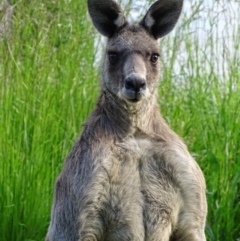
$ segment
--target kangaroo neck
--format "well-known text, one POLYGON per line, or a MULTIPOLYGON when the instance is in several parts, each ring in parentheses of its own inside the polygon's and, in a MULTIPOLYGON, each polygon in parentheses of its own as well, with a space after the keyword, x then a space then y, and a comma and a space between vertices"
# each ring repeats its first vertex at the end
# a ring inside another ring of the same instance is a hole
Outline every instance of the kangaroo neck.
MULTIPOLYGON (((151 122, 154 115, 154 110, 155 112, 158 107, 156 99, 152 96, 148 99, 143 100, 137 103, 129 103, 113 94, 109 93, 110 92, 103 91, 100 97, 99 102, 100 108, 103 108, 110 121, 114 123, 119 126, 123 125, 123 126, 127 125, 129 130, 133 133, 135 129, 149 129, 149 125, 151 125, 151 122)), ((159 112, 159 108, 157 111, 159 112)))

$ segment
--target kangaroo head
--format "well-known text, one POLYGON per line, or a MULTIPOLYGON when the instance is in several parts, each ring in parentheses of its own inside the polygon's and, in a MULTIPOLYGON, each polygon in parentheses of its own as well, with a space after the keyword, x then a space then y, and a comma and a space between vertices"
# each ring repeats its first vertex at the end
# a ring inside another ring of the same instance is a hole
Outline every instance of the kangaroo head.
POLYGON ((154 3, 147 12, 143 19, 136 25, 130 25, 127 21, 120 6, 114 0, 88 0, 88 9, 93 23, 95 27, 100 33, 108 38, 107 46, 102 71, 102 89, 108 91, 124 100, 129 104, 139 102, 152 96, 155 95, 158 84, 160 71, 158 39, 168 34, 174 27, 180 15, 182 8, 183 0, 159 0, 154 3))

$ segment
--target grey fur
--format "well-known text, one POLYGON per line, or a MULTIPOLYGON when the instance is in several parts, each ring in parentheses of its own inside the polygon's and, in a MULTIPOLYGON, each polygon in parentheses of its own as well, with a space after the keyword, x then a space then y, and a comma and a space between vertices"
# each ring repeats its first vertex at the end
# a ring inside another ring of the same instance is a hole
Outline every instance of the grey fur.
MULTIPOLYGON (((191 156, 182 140, 169 127, 161 116, 157 102, 157 89, 160 70, 159 62, 154 60, 159 51, 157 41, 149 28, 142 24, 145 16, 140 25, 132 26, 127 23, 119 29, 118 23, 113 35, 113 29, 110 30, 105 57, 102 70, 101 92, 96 107, 84 125, 83 131, 66 160, 64 167, 55 184, 55 193, 51 217, 51 223, 47 234, 46 241, 168 241, 206 241, 204 230, 207 211, 205 191, 205 181, 199 166, 191 156)), ((104 34, 108 35, 106 26, 99 26, 101 14, 91 14, 92 21, 100 30, 104 29, 104 34)), ((104 5, 104 24, 107 17, 106 5, 104 5)), ((122 10, 114 4, 116 12, 122 14, 122 10)), ((89 0, 89 8, 94 4, 94 0, 89 0)), ((166 18, 169 14, 165 13, 163 17, 159 14, 159 18, 166 18)), ((99 4, 104 1, 95 0, 99 4)), ((159 20, 168 22, 166 19, 159 20)), ((153 16, 157 16, 156 11, 153 16)))
POLYGON ((1 1, 0 4, 0 40, 4 37, 10 36, 9 35, 11 29, 12 21, 12 19, 13 11, 14 7, 10 5, 10 3, 6 0, 0 0, 1 1))

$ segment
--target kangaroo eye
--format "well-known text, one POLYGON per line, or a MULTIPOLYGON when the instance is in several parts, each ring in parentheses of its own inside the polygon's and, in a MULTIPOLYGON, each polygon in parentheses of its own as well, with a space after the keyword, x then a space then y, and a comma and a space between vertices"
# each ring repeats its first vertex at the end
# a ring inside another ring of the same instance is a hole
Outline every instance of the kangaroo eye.
POLYGON ((151 57, 151 59, 150 59, 153 64, 156 64, 158 61, 159 55, 157 54, 152 54, 151 57))
POLYGON ((112 52, 108 53, 108 57, 111 64, 112 62, 112 64, 117 62, 118 58, 118 54, 115 52, 112 52))

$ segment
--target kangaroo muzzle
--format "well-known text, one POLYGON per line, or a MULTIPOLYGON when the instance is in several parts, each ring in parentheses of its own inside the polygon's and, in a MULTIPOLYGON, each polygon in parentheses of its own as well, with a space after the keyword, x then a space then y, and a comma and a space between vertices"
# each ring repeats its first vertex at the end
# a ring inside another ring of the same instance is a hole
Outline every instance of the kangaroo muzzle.
POLYGON ((136 54, 131 54, 133 55, 128 56, 125 62, 123 70, 124 74, 124 83, 123 88, 121 92, 121 96, 125 99, 131 102, 136 102, 140 100, 146 95, 147 89, 146 73, 146 69, 144 61, 140 55, 136 54))
POLYGON ((125 88, 126 96, 127 96, 129 100, 137 101, 137 100, 141 99, 142 96, 144 91, 146 90, 146 81, 144 77, 138 74, 132 73, 134 74, 132 74, 126 78, 125 83, 125 88))

